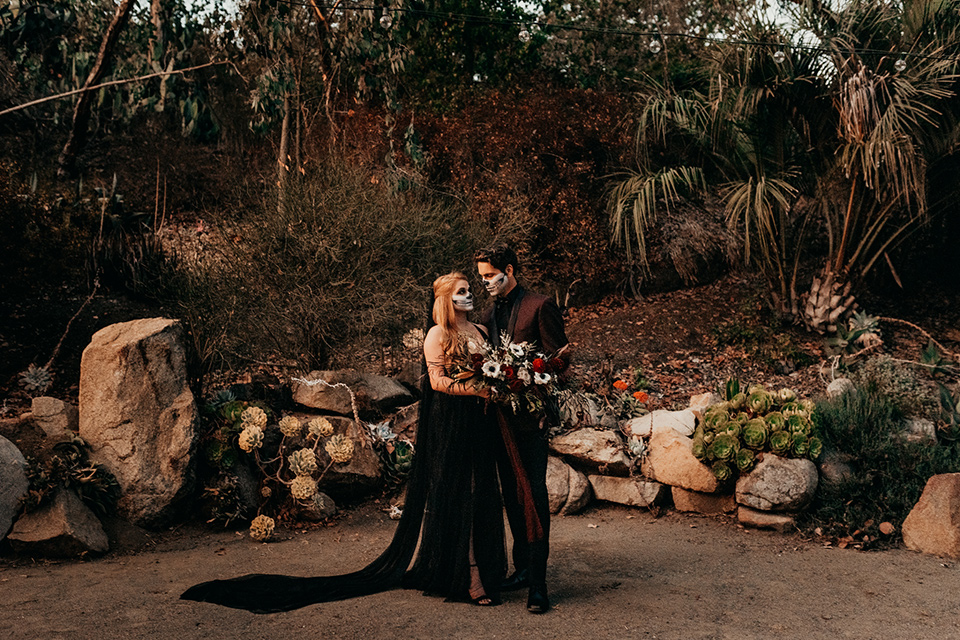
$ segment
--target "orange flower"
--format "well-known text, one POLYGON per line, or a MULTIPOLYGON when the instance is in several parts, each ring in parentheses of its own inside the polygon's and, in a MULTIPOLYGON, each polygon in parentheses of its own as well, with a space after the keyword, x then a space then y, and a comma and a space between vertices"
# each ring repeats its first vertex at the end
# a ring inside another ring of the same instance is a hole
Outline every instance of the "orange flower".
POLYGON ((643 391, 637 391, 633 393, 633 397, 641 403, 646 403, 649 398, 648 394, 643 391))
POLYGON ((624 391, 628 389, 628 385, 625 381, 621 380, 618 380, 613 383, 614 388, 620 390, 620 391, 624 391))

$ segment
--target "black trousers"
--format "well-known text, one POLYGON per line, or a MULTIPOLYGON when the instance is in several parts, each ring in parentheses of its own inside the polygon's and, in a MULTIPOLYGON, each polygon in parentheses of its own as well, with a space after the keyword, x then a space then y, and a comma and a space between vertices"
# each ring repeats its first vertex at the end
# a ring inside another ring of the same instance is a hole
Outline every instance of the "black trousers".
POLYGON ((518 499, 516 478, 505 450, 502 446, 498 460, 498 467, 502 489, 504 505, 513 539, 513 563, 516 570, 528 570, 531 585, 541 585, 546 583, 546 568, 549 551, 549 537, 550 515, 546 479, 548 444, 544 431, 537 429, 514 430, 516 443, 522 466, 526 472, 531 489, 534 506, 544 533, 543 540, 529 543, 523 507, 518 499))

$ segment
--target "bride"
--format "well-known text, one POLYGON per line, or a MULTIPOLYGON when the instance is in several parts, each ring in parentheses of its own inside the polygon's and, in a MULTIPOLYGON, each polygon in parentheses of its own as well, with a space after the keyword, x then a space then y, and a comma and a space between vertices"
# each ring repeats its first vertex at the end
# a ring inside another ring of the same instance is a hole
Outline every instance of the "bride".
POLYGON ((409 478, 405 507, 390 546, 374 561, 359 571, 335 576, 303 577, 257 574, 199 584, 187 590, 180 598, 265 613, 290 610, 321 602, 346 599, 402 587, 416 589, 454 601, 468 601, 481 606, 497 605, 506 568, 502 501, 495 467, 499 433, 493 414, 484 409, 487 389, 453 379, 451 368, 455 358, 486 339, 483 328, 467 319, 474 302, 466 276, 457 271, 437 278, 433 284, 432 324, 425 337, 423 350, 428 374, 423 386, 414 465, 409 478))

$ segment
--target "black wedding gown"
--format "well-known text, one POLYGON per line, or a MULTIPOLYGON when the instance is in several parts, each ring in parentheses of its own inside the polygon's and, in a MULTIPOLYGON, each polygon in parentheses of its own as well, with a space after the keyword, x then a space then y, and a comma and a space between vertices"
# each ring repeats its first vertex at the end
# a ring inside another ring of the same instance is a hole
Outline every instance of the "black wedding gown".
POLYGON ((317 603, 341 600, 399 588, 409 588, 453 600, 469 600, 471 542, 475 561, 487 596, 497 603, 506 567, 502 501, 496 472, 497 422, 479 398, 454 396, 433 392, 425 381, 416 444, 415 461, 408 482, 406 503, 392 542, 379 557, 361 570, 343 575, 308 577, 256 574, 198 584, 182 594, 182 599, 213 603, 259 613, 286 611, 317 603))

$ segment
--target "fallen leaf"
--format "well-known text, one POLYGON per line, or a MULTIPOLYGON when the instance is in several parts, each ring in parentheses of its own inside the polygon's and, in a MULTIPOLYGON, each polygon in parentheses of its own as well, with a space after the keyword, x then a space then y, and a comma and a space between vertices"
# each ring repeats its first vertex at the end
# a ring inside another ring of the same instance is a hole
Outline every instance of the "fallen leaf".
POLYGON ((879 529, 882 534, 886 535, 890 535, 895 531, 895 527, 889 522, 885 521, 879 525, 879 529))
POLYGON ((595 524, 588 524, 587 526, 590 528, 598 528, 599 525, 595 524))

